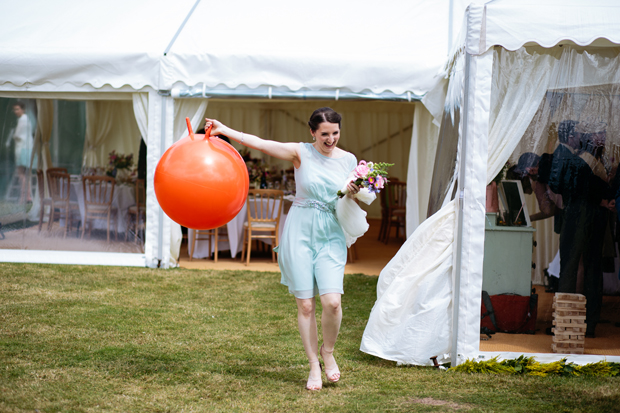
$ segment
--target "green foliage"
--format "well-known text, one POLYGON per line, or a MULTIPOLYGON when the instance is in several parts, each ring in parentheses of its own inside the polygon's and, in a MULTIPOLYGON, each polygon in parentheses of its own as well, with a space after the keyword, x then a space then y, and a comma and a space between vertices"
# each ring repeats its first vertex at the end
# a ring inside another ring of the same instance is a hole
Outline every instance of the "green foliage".
POLYGON ((583 365, 578 365, 571 362, 567 363, 565 359, 549 363, 542 363, 538 362, 532 357, 527 357, 522 355, 516 359, 506 360, 498 362, 496 357, 486 361, 481 361, 467 360, 463 363, 455 367, 449 369, 449 371, 469 373, 504 374, 525 374, 534 376, 545 377, 552 375, 568 377, 572 376, 611 377, 620 376, 620 363, 608 362, 601 361, 594 363, 583 365))

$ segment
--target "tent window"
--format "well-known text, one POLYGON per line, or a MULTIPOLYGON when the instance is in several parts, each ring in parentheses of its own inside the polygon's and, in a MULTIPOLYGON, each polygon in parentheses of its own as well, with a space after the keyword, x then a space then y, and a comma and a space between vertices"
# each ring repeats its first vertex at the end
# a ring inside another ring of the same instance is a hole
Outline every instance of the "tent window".
POLYGON ((117 177, 113 194, 110 200, 111 218, 88 220, 88 205, 83 183, 84 175, 105 175, 109 168, 109 154, 112 150, 125 155, 132 154, 135 160, 133 167, 137 165, 140 138, 131 103, 111 101, 18 100, 0 97, 0 249, 13 249, 142 253, 144 238, 144 222, 132 226, 128 211, 135 203, 135 184, 130 180, 117 177), (60 168, 66 175, 53 178, 47 173, 53 168, 60 168), (67 193, 69 202, 62 201, 67 193), (111 241, 107 241, 109 228, 111 241))
MULTIPOLYGON (((531 281, 538 291, 580 293, 587 297, 587 332, 602 336, 613 333, 613 323, 599 323, 604 318, 609 319, 609 313, 610 297, 620 295, 618 238, 618 210, 614 205, 620 194, 620 176, 617 172, 620 158, 620 55, 616 49, 601 49, 594 52, 577 47, 557 47, 552 49, 532 48, 510 52, 500 48, 495 49, 494 72, 489 129, 489 156, 487 180, 512 180, 518 182, 526 195, 524 210, 528 210, 532 223, 534 248, 526 244, 524 260, 529 260, 530 254, 536 266, 534 270, 525 264, 523 274, 513 274, 531 281)), ((485 241, 485 265, 499 256, 512 256, 520 252, 507 242, 492 247, 485 241)), ((550 303, 539 302, 538 309, 539 330, 543 331, 552 324, 550 303)), ((501 193, 496 223, 511 224, 502 211, 501 193)), ((484 270, 483 287, 496 275, 484 270)), ((510 272, 513 267, 504 265, 505 271, 510 272)), ((508 290, 493 293, 517 292, 508 290)), ((542 348, 532 352, 545 352, 542 348)))

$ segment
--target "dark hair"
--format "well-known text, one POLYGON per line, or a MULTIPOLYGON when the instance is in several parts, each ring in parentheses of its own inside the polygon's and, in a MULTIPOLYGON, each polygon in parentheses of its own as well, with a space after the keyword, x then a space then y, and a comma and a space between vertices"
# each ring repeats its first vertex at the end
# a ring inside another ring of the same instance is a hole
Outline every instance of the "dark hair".
POLYGON ((25 104, 21 101, 17 101, 11 106, 15 107, 13 106, 18 106, 23 110, 25 110, 25 104))
POLYGON ((534 153, 530 152, 526 152, 521 155, 515 168, 513 172, 518 175, 522 178, 528 175, 527 168, 537 167, 540 161, 540 156, 534 153))
POLYGON ((308 124, 313 133, 318 129, 320 124, 326 122, 331 123, 338 124, 340 129, 342 116, 336 112, 332 109, 328 107, 323 107, 315 110, 312 114, 308 123, 308 124))
POLYGON ((574 133, 575 126, 580 122, 571 120, 565 120, 561 121, 558 127, 558 138, 561 143, 567 143, 568 137, 574 133))

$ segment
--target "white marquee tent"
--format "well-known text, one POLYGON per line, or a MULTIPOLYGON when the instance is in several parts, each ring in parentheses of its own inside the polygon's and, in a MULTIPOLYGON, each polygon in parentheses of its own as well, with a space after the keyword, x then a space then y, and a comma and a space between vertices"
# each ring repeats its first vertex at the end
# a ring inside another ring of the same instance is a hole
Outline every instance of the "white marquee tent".
MULTIPOLYGON (((145 254, 127 254, 60 252, 48 253, 19 250, 0 250, 0 261, 168 266, 174 265, 175 251, 171 251, 180 240, 180 232, 161 211, 154 195, 152 181, 155 166, 163 151, 186 132, 183 120, 187 115, 197 128, 205 111, 208 99, 192 99, 188 97, 247 97, 338 100, 361 99, 415 101, 427 92, 450 47, 454 26, 458 29, 465 2, 456 0, 430 1, 395 1, 379 5, 369 1, 292 2, 283 0, 271 0, 258 3, 245 0, 219 2, 203 0, 180 0, 176 2, 135 0, 117 0, 78 2, 60 0, 5 3, 0 8, 0 97, 37 99, 39 112, 38 133, 41 168, 50 166, 45 150, 51 127, 47 102, 52 99, 131 102, 138 128, 147 145, 147 222, 145 254)), ((406 176, 410 182, 426 182, 434 154, 433 136, 437 134, 426 111, 418 110, 413 122, 410 168, 406 176)), ((424 207, 424 185, 410 185, 410 224, 412 229, 425 215, 424 207)))
MULTIPOLYGON (((518 146, 546 93, 551 88, 573 88, 577 86, 620 85, 620 4, 614 0, 598 0, 587 2, 576 0, 528 0, 516 2, 497 0, 485 4, 473 4, 468 7, 462 33, 446 66, 445 79, 423 100, 438 121, 444 116, 458 120, 458 154, 454 170, 447 172, 458 186, 451 199, 449 190, 442 208, 416 230, 381 274, 378 286, 378 299, 372 311, 362 342, 362 350, 381 357, 409 364, 431 365, 430 357, 439 355, 439 360, 460 362, 467 358, 489 358, 496 355, 510 359, 521 354, 480 352, 480 315, 484 246, 486 185, 494 178, 518 146)), ((620 357, 573 355, 567 359, 581 364, 600 360, 619 361, 620 357)), ((536 354, 537 360, 545 362, 567 357, 561 354, 536 354)))

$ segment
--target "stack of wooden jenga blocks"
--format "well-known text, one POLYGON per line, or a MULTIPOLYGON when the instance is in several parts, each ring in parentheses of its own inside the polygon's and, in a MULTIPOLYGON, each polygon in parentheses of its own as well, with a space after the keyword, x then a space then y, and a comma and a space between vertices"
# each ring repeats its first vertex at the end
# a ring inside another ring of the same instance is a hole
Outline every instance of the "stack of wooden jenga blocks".
POLYGON ((584 354, 584 348, 586 329, 586 297, 580 294, 556 293, 553 299, 553 307, 554 311, 553 316, 554 333, 552 347, 553 353, 584 354))

